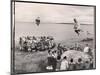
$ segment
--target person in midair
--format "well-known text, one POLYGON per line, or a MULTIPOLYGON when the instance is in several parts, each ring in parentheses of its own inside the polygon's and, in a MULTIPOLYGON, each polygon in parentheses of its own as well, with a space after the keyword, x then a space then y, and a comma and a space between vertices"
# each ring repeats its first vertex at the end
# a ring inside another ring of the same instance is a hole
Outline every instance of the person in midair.
POLYGON ((35 20, 37 26, 39 26, 40 22, 40 17, 37 17, 35 20))
POLYGON ((72 19, 74 20, 74 30, 77 34, 79 36, 80 35, 80 31, 81 31, 79 22, 75 19, 77 18, 72 19))

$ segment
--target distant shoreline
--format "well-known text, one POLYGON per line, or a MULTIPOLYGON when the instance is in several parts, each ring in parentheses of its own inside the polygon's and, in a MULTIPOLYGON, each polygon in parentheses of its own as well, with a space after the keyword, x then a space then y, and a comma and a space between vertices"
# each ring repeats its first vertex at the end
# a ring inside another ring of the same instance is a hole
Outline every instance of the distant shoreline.
MULTIPOLYGON (((75 23, 53 23, 47 22, 49 23, 39 23, 42 24, 62 24, 73 25, 75 23)), ((93 24, 92 24, 80 23, 80 25, 95 25, 93 24)), ((18 23, 35 23, 33 22, 15 22, 18 23)))

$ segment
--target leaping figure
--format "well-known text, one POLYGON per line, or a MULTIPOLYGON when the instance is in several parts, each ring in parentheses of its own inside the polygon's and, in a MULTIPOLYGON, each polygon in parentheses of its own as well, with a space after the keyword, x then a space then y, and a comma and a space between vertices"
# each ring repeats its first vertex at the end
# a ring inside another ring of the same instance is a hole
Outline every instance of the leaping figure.
POLYGON ((80 35, 80 31, 83 31, 80 29, 80 25, 76 19, 77 18, 72 19, 74 20, 74 30, 77 34, 79 36, 80 35))
POLYGON ((38 27, 40 23, 40 17, 37 17, 35 20, 35 21, 37 25, 38 27))

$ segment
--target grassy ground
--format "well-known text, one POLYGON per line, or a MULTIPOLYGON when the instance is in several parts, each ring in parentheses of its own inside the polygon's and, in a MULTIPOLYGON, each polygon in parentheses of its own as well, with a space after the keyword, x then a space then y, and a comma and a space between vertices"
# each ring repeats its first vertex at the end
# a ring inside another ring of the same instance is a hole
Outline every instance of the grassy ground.
POLYGON ((30 52, 32 53, 26 52, 21 52, 18 50, 16 50, 15 53, 15 66, 16 72, 21 73, 25 72, 23 73, 30 72, 40 72, 44 70, 41 70, 42 65, 44 65, 46 61, 47 55, 47 51, 43 52, 30 52), (45 62, 44 63, 44 61, 45 61, 45 62))

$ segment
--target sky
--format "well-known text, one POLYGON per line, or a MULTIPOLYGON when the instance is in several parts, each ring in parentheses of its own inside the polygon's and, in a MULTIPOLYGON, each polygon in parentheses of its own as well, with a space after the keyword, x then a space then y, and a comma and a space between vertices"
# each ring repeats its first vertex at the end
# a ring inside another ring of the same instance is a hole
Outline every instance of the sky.
POLYGON ((37 17, 40 17, 41 23, 73 23, 73 18, 79 19, 77 20, 80 22, 86 24, 93 24, 94 22, 94 7, 80 6, 64 5, 47 4, 34 3, 30 3, 16 2, 15 5, 15 21, 18 22, 34 22, 37 17))

